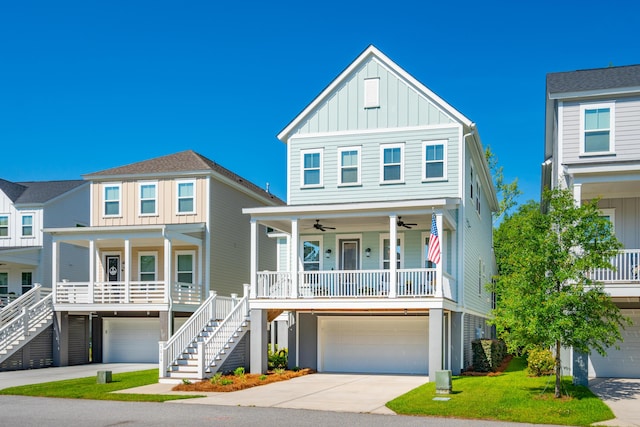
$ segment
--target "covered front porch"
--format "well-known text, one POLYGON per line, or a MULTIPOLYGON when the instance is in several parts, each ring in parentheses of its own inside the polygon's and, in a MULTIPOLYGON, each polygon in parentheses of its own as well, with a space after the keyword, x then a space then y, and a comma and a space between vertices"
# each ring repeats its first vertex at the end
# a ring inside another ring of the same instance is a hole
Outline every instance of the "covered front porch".
POLYGON ((311 306, 321 300, 343 306, 350 300, 360 308, 366 299, 379 307, 392 300, 440 299, 457 300, 457 283, 456 276, 459 248, 457 242, 457 199, 439 199, 416 201, 365 203, 244 209, 251 215, 252 236, 251 289, 250 299, 260 301, 260 307, 274 300, 311 306), (258 224, 273 229, 272 236, 278 239, 279 255, 277 271, 257 271, 257 236, 258 224), (439 242, 441 262, 435 263, 427 260, 433 219, 436 225, 439 242))
POLYGON ((54 305, 57 311, 121 311, 194 311, 208 295, 208 289, 205 289, 203 244, 204 224, 176 225, 99 227, 52 229, 44 230, 53 236, 52 251, 52 282, 54 305), (69 280, 61 274, 60 255, 67 245, 85 247, 88 252, 88 275, 85 280, 69 280))

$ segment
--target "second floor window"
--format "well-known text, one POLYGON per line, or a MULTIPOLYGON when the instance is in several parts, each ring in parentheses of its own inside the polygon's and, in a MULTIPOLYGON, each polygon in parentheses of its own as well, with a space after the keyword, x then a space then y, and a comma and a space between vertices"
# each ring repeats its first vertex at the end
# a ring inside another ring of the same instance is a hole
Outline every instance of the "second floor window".
POLYGON ((155 183, 141 183, 140 186, 140 215, 151 215, 156 214, 156 187, 157 187, 155 183))
POLYGON ((601 153, 606 153, 613 152, 613 128, 612 124, 613 114, 613 104, 600 104, 598 105, 586 105, 582 106, 583 133, 581 136, 583 141, 582 150, 584 154, 601 153))
POLYGON ((3 237, 8 237, 9 233, 9 219, 8 215, 0 215, 0 238, 3 237))
POLYGON ((423 145, 423 156, 424 165, 423 180, 441 179, 445 178, 445 145, 441 142, 425 142, 423 145))
POLYGON ((178 213, 195 213, 195 191, 194 193, 195 181, 184 181, 177 183, 177 208, 178 213))
POLYGON ((105 185, 104 190, 104 216, 120 216, 120 185, 105 185))
POLYGON ((348 148, 343 148, 339 149, 339 160, 340 164, 339 177, 339 185, 356 185, 360 183, 360 147, 350 147, 348 148))
POLYGON ((318 150, 314 150, 312 151, 308 151, 302 152, 302 182, 303 186, 308 187, 322 186, 322 151, 318 150))
POLYGON ((401 182, 404 180, 403 167, 403 145, 399 144, 381 146, 381 160, 382 162, 381 167, 382 183, 390 183, 401 182))
POLYGON ((32 237, 33 235, 33 216, 31 215, 26 215, 22 216, 22 236, 25 237, 32 237))
POLYGON ((320 240, 307 240, 303 242, 303 271, 320 271, 321 249, 320 240))
MULTIPOLYGON (((382 252, 381 250, 382 258, 382 268, 386 270, 390 269, 391 248, 390 243, 390 239, 383 237, 382 242, 382 252)), ((396 268, 402 268, 403 263, 402 260, 403 244, 403 240, 402 236, 398 236, 395 248, 396 252, 396 268)))

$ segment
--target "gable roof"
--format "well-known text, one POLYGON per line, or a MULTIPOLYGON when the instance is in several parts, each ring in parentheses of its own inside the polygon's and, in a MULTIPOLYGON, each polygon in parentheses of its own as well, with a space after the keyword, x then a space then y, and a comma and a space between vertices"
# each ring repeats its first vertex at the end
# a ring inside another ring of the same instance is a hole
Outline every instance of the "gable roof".
POLYGON ((472 126, 473 122, 466 117, 433 92, 399 66, 373 45, 370 45, 344 70, 307 106, 277 135, 278 139, 286 143, 289 138, 295 130, 316 108, 330 97, 336 89, 342 85, 351 75, 357 69, 366 62, 374 58, 394 73, 399 76, 421 93, 436 105, 457 120, 468 127, 472 126))
POLYGON ((0 189, 11 199, 14 204, 36 204, 45 203, 81 185, 86 183, 82 180, 66 180, 50 181, 12 182, 6 180, 0 179, 0 189))
POLYGON ((125 177, 146 176, 187 173, 192 174, 209 174, 212 172, 231 181, 240 185, 258 196, 272 200, 275 204, 284 204, 286 203, 277 197, 204 156, 191 150, 184 151, 159 157, 101 171, 84 175, 83 177, 88 180, 101 179, 106 179, 118 177, 125 177))
POLYGON ((627 66, 613 67, 580 70, 567 72, 551 73, 547 74, 547 91, 549 95, 564 93, 575 93, 597 91, 604 91, 616 89, 632 89, 640 91, 640 65, 631 65, 627 66))

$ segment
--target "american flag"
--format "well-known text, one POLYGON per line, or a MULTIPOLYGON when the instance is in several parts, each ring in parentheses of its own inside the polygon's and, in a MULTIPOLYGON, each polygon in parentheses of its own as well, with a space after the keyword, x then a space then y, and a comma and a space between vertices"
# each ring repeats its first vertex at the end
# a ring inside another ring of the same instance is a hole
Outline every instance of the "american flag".
POLYGON ((427 259, 432 262, 436 264, 440 263, 441 257, 441 253, 438 233, 436 221, 436 215, 432 213, 432 218, 431 235, 429 240, 428 253, 427 259))

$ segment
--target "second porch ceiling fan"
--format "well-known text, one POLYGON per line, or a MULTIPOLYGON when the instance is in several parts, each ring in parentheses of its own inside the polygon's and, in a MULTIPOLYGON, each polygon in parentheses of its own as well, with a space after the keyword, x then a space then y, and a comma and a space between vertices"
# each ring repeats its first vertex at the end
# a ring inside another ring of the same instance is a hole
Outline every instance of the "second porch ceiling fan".
POLYGON ((403 221, 402 220, 400 216, 397 219, 397 226, 399 227, 403 227, 409 229, 413 228, 411 227, 413 226, 417 226, 417 224, 415 223, 406 223, 403 221))
POLYGON ((316 229, 324 232, 325 231, 328 229, 334 230, 335 228, 336 227, 325 226, 321 224, 319 219, 317 219, 315 224, 313 224, 313 227, 316 229))

